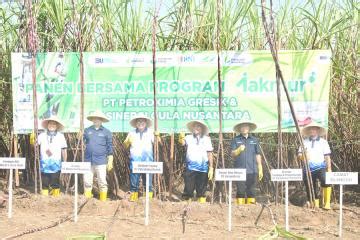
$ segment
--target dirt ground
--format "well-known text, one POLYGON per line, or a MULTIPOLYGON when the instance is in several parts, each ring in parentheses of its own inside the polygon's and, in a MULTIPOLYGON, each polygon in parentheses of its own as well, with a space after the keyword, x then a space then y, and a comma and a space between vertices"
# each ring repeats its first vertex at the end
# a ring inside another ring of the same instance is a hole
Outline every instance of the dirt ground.
MULTIPOLYGON (((94 198, 89 200, 80 211, 77 224, 71 219, 52 228, 24 235, 16 239, 65 239, 70 236, 93 233, 106 234, 107 239, 247 239, 256 239, 274 229, 274 224, 269 209, 265 208, 256 227, 254 223, 261 210, 261 204, 237 206, 233 205, 232 218, 233 228, 231 232, 227 231, 227 218, 228 208, 226 204, 200 204, 196 202, 178 202, 162 201, 155 199, 150 202, 150 222, 148 226, 144 226, 144 211, 145 201, 143 197, 136 203, 128 202, 128 195, 124 194, 122 200, 110 200, 106 202, 101 202, 94 198), (186 217, 182 217, 186 209, 186 217), (185 225, 185 232, 182 231, 185 225)), ((73 214, 73 197, 69 195, 62 195, 58 198, 29 194, 15 194, 13 202, 13 219, 7 219, 7 207, 0 208, 0 237, 3 239, 27 230, 40 228, 57 222, 73 214)), ((333 204, 333 209, 329 211, 319 209, 315 210, 291 205, 289 209, 290 215, 290 232, 310 239, 337 239, 338 227, 338 205, 333 204)), ((358 206, 345 205, 343 220, 343 239, 360 239, 360 220, 359 216, 360 210, 358 206)), ((269 205, 274 217, 279 226, 284 226, 284 205, 269 205)), ((79 195, 79 206, 86 201, 83 197, 79 195)))

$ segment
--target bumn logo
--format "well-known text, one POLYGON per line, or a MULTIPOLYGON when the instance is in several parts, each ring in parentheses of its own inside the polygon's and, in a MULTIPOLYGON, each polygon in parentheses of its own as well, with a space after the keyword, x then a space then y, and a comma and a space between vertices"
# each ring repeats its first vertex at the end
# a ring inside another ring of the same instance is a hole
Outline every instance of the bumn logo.
POLYGON ((193 62, 195 61, 195 57, 192 55, 184 55, 186 56, 181 56, 180 58, 181 62, 186 63, 193 62))

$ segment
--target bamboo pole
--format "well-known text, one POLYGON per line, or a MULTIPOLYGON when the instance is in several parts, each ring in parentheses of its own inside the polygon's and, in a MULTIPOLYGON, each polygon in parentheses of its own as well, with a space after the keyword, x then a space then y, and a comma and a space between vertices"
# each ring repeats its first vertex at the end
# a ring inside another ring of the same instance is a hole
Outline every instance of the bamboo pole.
POLYGON ((174 153, 175 139, 174 133, 172 133, 170 137, 170 150, 169 167, 169 184, 168 188, 169 192, 169 197, 173 196, 172 195, 173 176, 174 153))
MULTIPOLYGON (((157 21, 156 4, 153 18, 152 39, 152 59, 153 79, 153 90, 154 110, 154 131, 157 133, 158 129, 157 105, 156 98, 157 98, 156 93, 156 29, 157 21)), ((156 162, 159 161, 159 144, 158 139, 159 138, 155 137, 154 142, 154 159, 156 162)), ((161 187, 160 178, 159 174, 156 174, 155 183, 155 187, 157 184, 158 188, 158 193, 162 192, 161 191, 161 187)), ((154 194, 156 198, 156 190, 154 194)))
MULTIPOLYGON (((16 159, 18 156, 18 138, 17 134, 14 134, 13 138, 13 142, 14 156, 16 159)), ((19 185, 19 173, 18 169, 15 169, 15 186, 18 187, 19 185)))
MULTIPOLYGON (((221 158, 222 168, 225 168, 224 156, 223 141, 223 134, 222 129, 223 125, 222 118, 222 93, 221 72, 221 60, 220 56, 221 52, 220 45, 220 17, 221 9, 220 0, 217 0, 217 22, 216 37, 216 41, 217 61, 217 68, 218 86, 219 106, 219 147, 218 158, 220 157, 221 158)), ((227 194, 226 183, 224 186, 225 193, 225 197, 227 194)))
POLYGON ((37 99, 36 76, 36 62, 37 46, 36 25, 36 20, 33 15, 32 8, 32 0, 27 0, 27 4, 28 24, 29 31, 28 32, 28 46, 31 53, 31 65, 32 73, 33 95, 33 110, 34 132, 34 166, 35 182, 34 180, 35 186, 35 194, 37 194, 37 182, 39 179, 39 186, 41 190, 42 188, 41 173, 40 169, 39 156, 39 152, 37 140, 38 128, 38 112, 37 99))
MULTIPOLYGON (((310 201, 314 203, 314 195, 313 184, 306 154, 305 153, 305 149, 302 137, 301 138, 300 130, 296 116, 295 111, 292 104, 288 90, 285 83, 284 77, 283 77, 279 62, 277 53, 274 41, 271 37, 265 14, 266 4, 266 0, 261 0, 262 12, 262 19, 264 28, 268 41, 274 62, 276 69, 276 73, 279 77, 280 79, 285 92, 288 103, 291 111, 292 117, 296 127, 298 140, 299 140, 303 155, 304 155, 305 159, 306 177, 310 195, 310 201)), ((272 0, 270 0, 270 10, 272 13, 272 0)), ((272 20, 271 18, 272 22, 274 22, 273 18, 272 20)))

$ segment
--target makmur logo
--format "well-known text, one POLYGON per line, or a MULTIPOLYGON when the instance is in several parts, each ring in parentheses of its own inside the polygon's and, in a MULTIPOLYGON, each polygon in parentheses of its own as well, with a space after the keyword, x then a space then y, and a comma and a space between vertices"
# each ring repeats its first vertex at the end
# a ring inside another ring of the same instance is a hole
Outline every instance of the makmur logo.
MULTIPOLYGON (((254 93, 271 93, 276 92, 276 80, 268 79, 266 79, 262 76, 257 79, 249 79, 248 76, 247 72, 244 72, 240 80, 236 83, 236 87, 238 87, 241 91, 245 92, 254 93)), ((298 79, 290 80, 286 81, 286 83, 287 87, 290 92, 295 93, 304 92, 306 84, 314 84, 317 78, 316 76, 316 72, 312 71, 310 75, 302 79, 298 79)))

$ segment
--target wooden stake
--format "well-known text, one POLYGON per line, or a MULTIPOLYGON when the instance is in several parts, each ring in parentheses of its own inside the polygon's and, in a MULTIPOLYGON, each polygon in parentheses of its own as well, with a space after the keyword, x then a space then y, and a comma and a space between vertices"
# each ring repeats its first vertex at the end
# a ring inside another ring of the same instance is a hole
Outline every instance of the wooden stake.
POLYGON ((173 132, 170 137, 170 151, 169 168, 169 197, 173 196, 172 195, 173 176, 173 169, 174 159, 174 155, 175 137, 173 132))
MULTIPOLYGON (((18 156, 18 137, 15 133, 14 136, 14 148, 13 146, 14 152, 14 157, 17 158, 18 156)), ((15 186, 18 187, 19 185, 19 173, 18 169, 15 169, 15 186)))

